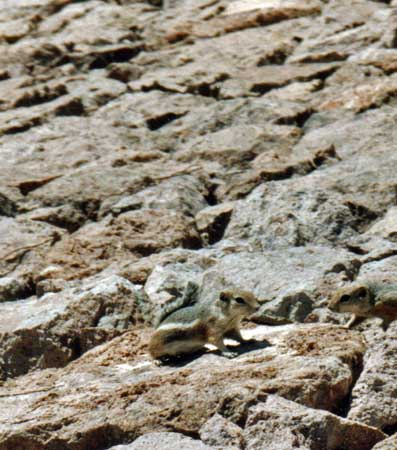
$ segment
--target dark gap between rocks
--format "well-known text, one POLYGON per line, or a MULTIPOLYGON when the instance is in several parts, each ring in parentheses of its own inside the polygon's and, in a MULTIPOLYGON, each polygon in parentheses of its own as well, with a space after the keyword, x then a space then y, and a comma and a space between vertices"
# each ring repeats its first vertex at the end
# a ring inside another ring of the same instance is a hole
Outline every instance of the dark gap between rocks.
POLYGON ((250 92, 256 93, 260 95, 263 95, 274 89, 281 88, 287 85, 281 85, 277 83, 256 83, 251 87, 250 92))
MULTIPOLYGON (((336 52, 338 51, 331 51, 320 57, 317 55, 315 55, 315 59, 313 59, 313 55, 309 55, 305 58, 299 60, 299 63, 306 64, 329 63, 335 62, 339 62, 347 60, 350 55, 346 53, 347 54, 336 52)), ((317 79, 317 76, 313 77, 317 79)))
POLYGON ((146 120, 147 127, 152 131, 155 131, 166 125, 179 118, 182 117, 187 114, 186 112, 178 114, 170 112, 159 116, 150 118, 146 120))
POLYGON ((351 227, 357 232, 362 233, 366 231, 373 221, 375 221, 379 217, 377 213, 362 205, 349 201, 344 204, 349 208, 351 213, 355 220, 351 223, 351 227))
POLYGON ((90 220, 96 222, 98 219, 98 212, 101 206, 101 204, 100 200, 94 199, 89 199, 91 200, 87 200, 79 202, 75 202, 74 204, 83 214, 85 216, 90 220))
POLYGON ((143 49, 142 45, 137 47, 128 47, 111 50, 96 55, 89 65, 89 70, 96 69, 101 69, 106 67, 111 63, 127 62, 139 54, 143 49))
POLYGON ((34 91, 30 93, 27 93, 20 98, 20 99, 15 102, 14 107, 29 107, 49 102, 66 94, 67 94, 67 88, 63 85, 59 85, 53 91, 46 87, 42 92, 38 91, 34 91))
POLYGON ((212 83, 208 83, 204 82, 196 85, 188 86, 187 93, 195 95, 200 95, 217 99, 219 98, 220 86, 217 84, 230 79, 230 75, 225 73, 221 73, 212 83))
POLYGON ((27 131, 31 128, 42 124, 42 119, 38 117, 33 119, 32 118, 29 122, 22 124, 12 126, 2 131, 3 134, 16 134, 21 133, 27 131))
POLYGON ((28 195, 31 192, 60 177, 61 176, 49 176, 49 177, 37 180, 29 180, 20 182, 16 187, 19 189, 20 193, 24 196, 28 195))
MULTIPOLYGON (((121 429, 118 426, 110 424, 103 424, 77 433, 73 437, 73 448, 95 450, 106 450, 113 446, 130 443, 138 437, 121 429)), ((70 440, 66 441, 64 439, 54 438, 46 441, 43 447, 28 447, 34 449, 39 448, 43 450, 66 450, 71 448, 70 444, 70 440)), ((70 417, 63 420, 61 427, 65 427, 74 422, 74 418, 70 417)), ((23 448, 22 446, 9 448, 23 448)))
POLYGON ((33 69, 35 65, 41 65, 53 67, 56 65, 59 65, 59 59, 67 59, 67 55, 65 54, 64 50, 53 44, 45 43, 42 45, 33 52, 32 57, 34 61, 34 65, 32 64, 28 66, 33 69))
POLYGON ((352 392, 364 368, 364 364, 363 355, 361 357, 351 363, 351 368, 353 380, 351 385, 349 391, 348 395, 340 402, 338 409, 333 412, 334 414, 344 418, 346 418, 348 413, 350 409, 352 398, 352 392))
MULTIPOLYGON (((285 87, 294 82, 306 82, 316 80, 322 81, 323 82, 337 70, 341 65, 335 65, 335 66, 325 69, 312 75, 306 76, 299 76, 283 84, 266 82, 262 83, 258 83, 254 84, 250 90, 251 92, 263 95, 274 89, 279 89, 285 87)), ((265 63, 261 65, 266 65, 265 63)))
POLYGON ((203 244, 200 238, 192 237, 185 239, 182 244, 182 247, 185 248, 193 250, 198 250, 203 248, 203 244))
POLYGON ((51 217, 47 219, 31 219, 40 222, 48 223, 49 224, 65 230, 69 233, 73 233, 83 226, 85 223, 85 221, 81 221, 77 223, 76 222, 68 221, 64 219, 56 217, 51 217))
POLYGON ((8 71, 7 70, 4 70, 0 71, 0 81, 6 80, 10 78, 10 75, 8 71))
POLYGON ((292 51, 289 51, 278 49, 272 53, 259 59, 256 65, 258 67, 260 67, 273 64, 280 65, 284 64, 286 60, 292 53, 292 51))
POLYGON ((81 344, 79 336, 75 336, 69 344, 68 346, 71 350, 72 354, 71 355, 71 361, 78 359, 83 353, 81 344))
POLYGON ((203 196, 209 206, 213 206, 218 204, 218 200, 216 195, 216 191, 219 186, 218 184, 212 184, 207 187, 207 194, 203 196))
POLYGON ((300 112, 292 116, 286 117, 282 117, 276 120, 274 124, 281 125, 292 125, 296 126, 300 128, 303 128, 305 124, 315 112, 313 109, 310 108, 302 112, 300 112))
POLYGON ((297 77, 295 81, 305 82, 310 81, 317 80, 324 81, 333 74, 336 70, 340 68, 341 64, 339 64, 323 70, 324 71, 318 72, 310 76, 302 77, 297 77))
POLYGON ((5 297, 6 298, 3 297, 2 301, 6 302, 23 300, 32 296, 36 294, 36 284, 33 279, 34 278, 29 278, 29 280, 22 286, 16 291, 9 293, 11 294, 5 297))
POLYGON ((220 89, 218 86, 214 86, 213 84, 206 83, 202 83, 202 84, 195 86, 193 86, 189 87, 187 91, 189 94, 205 96, 206 97, 211 97, 218 100, 219 96, 220 89))
POLYGON ((64 105, 62 105, 56 109, 55 114, 55 115, 60 116, 80 116, 85 115, 85 111, 84 106, 80 98, 75 98, 71 100, 71 101, 64 105))
POLYGON ((368 253, 369 252, 360 247, 356 245, 348 244, 346 244, 346 249, 358 255, 364 255, 368 253))
POLYGON ((2 36, 6 43, 10 45, 17 43, 17 42, 25 37, 28 33, 18 36, 2 36))
POLYGON ((382 428, 382 431, 388 435, 390 436, 396 433, 397 433, 397 423, 396 423, 392 425, 388 425, 382 428))
POLYGON ((163 92, 170 93, 174 93, 181 94, 181 92, 179 92, 176 90, 170 89, 165 87, 156 81, 154 81, 151 85, 147 86, 143 86, 141 90, 143 92, 149 92, 153 90, 157 90, 163 92))
POLYGON ((16 204, 2 193, 0 193, 0 216, 13 217, 17 216, 18 209, 16 204))
POLYGON ((378 256, 369 258, 364 261, 364 264, 372 262, 380 261, 394 256, 397 256, 397 250, 392 249, 378 256))
POLYGON ((183 429, 173 426, 172 426, 170 430, 170 431, 181 434, 187 437, 189 437, 202 443, 199 433, 191 430, 183 429))
POLYGON ((232 213, 232 210, 219 215, 216 219, 212 225, 208 230, 208 244, 212 245, 221 240, 230 221, 232 213))

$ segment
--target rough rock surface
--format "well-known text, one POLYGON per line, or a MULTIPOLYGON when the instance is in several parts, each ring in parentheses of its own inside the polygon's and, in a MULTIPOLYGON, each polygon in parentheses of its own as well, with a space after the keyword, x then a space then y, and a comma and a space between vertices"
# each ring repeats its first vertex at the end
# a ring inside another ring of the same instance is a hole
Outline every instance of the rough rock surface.
MULTIPOLYGON (((78 448, 85 448, 93 441, 101 439, 103 447, 154 431, 173 431, 196 436, 206 421, 217 412, 240 427, 249 422, 249 407, 264 400, 268 393, 275 393, 302 405, 303 410, 317 408, 337 412, 349 395, 351 385, 359 372, 365 347, 359 334, 338 327, 315 325, 289 325, 283 328, 262 327, 246 330, 247 337, 256 337, 256 342, 246 344, 239 348, 240 355, 232 361, 212 351, 181 366, 156 366, 144 350, 148 332, 143 330, 131 331, 86 353, 63 369, 48 369, 42 372, 34 372, 8 381, 3 385, 0 394, 5 406, 1 413, 0 448, 21 447, 50 449, 74 444, 78 448), (38 433, 39 428, 51 425, 56 427, 50 436, 38 433), (10 421, 14 422, 12 429, 6 424, 10 421), (24 401, 21 410, 21 397, 24 401)), ((371 442, 377 442, 385 436, 379 430, 356 423, 353 428, 367 430, 371 442)), ((334 422, 342 427, 348 421, 328 412, 334 422)), ((204 440, 211 440, 207 433, 201 429, 204 440)))
POLYGON ((334 290, 357 280, 397 284, 397 152, 397 1, 343 0, 2 0, 0 7, 0 309, 0 450, 105 450, 110 448, 257 449, 347 450, 396 448, 397 412, 397 322, 384 333, 377 318, 367 318, 354 331, 342 328, 349 316, 334 314, 325 307, 334 290), (196 302, 213 301, 222 289, 231 285, 254 292, 261 305, 248 325, 244 335, 259 340, 237 347, 238 358, 228 360, 212 350, 169 366, 156 366, 146 352, 147 339, 163 308, 177 304, 189 282, 199 285, 196 302))

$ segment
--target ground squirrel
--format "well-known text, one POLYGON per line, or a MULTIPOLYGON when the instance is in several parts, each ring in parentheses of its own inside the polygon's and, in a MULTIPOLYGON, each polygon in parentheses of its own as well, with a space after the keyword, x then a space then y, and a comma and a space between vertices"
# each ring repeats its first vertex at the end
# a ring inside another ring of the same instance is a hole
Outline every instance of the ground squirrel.
POLYGON ((330 301, 328 307, 332 310, 338 312, 349 312, 353 314, 346 327, 350 328, 356 323, 368 317, 380 317, 383 321, 383 329, 386 330, 391 321, 397 319, 397 284, 390 285, 371 283, 354 283, 353 285, 341 289, 337 291, 330 301))
POLYGON ((211 303, 197 303, 192 306, 183 307, 173 312, 163 319, 152 336, 149 345, 149 352, 154 358, 161 359, 165 357, 173 357, 192 353, 201 349, 208 343, 215 345, 225 356, 235 356, 227 348, 224 343, 224 338, 230 338, 240 342, 244 341, 239 330, 241 320, 255 312, 259 305, 254 295, 248 292, 234 288, 229 290, 223 290, 215 301, 211 303))

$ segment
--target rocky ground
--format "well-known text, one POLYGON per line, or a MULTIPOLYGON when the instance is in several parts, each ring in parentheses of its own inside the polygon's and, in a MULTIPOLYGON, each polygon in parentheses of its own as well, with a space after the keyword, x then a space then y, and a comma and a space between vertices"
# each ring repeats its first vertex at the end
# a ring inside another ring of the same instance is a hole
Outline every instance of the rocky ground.
POLYGON ((0 325, 0 450, 212 450, 397 450, 397 320, 384 332, 378 319, 368 319, 351 331, 341 327, 350 317, 330 312, 325 305, 336 289, 357 280, 397 282, 397 1, 335 0, 97 0, 0 0, 0 325), (231 360, 210 349, 200 356, 169 365, 157 365, 146 352, 152 326, 164 305, 179 298, 189 280, 201 286, 199 301, 209 300, 231 284, 255 293, 262 305, 243 334, 257 340, 237 347, 239 356, 231 360))

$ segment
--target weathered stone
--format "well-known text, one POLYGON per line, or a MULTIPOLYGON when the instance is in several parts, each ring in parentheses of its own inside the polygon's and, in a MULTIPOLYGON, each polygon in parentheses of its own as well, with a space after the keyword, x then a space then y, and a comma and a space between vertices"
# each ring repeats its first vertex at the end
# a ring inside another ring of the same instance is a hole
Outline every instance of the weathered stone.
POLYGON ((39 298, 34 297, 16 302, 7 302, 0 304, 2 321, 0 327, 0 368, 1 378, 20 375, 34 368, 61 367, 96 345, 110 339, 132 324, 139 322, 139 300, 133 284, 119 277, 112 277, 93 281, 81 287, 69 289, 57 294, 49 293, 39 298))
POLYGON ((106 448, 145 434, 173 429, 191 434, 198 433, 203 424, 217 412, 233 420, 241 420, 252 406, 261 402, 269 391, 311 407, 331 410, 337 408, 349 392, 353 377, 354 368, 360 359, 364 349, 361 339, 357 333, 337 328, 305 325, 305 327, 273 330, 263 329, 251 330, 250 337, 269 340, 274 346, 266 348, 266 342, 248 345, 238 358, 231 360, 211 353, 181 367, 159 367, 148 360, 142 340, 148 339, 144 330, 128 333, 90 351, 63 369, 47 370, 45 379, 34 372, 4 385, 1 392, 4 407, 1 411, 0 448, 4 449, 24 443, 25 447, 41 446, 45 450, 57 445, 69 448, 73 445, 86 446, 92 438, 106 448), (50 423, 57 426, 49 437, 43 426, 50 423), (24 400, 24 408, 20 408, 21 394, 24 400))
POLYGON ((80 99, 69 95, 65 95, 59 98, 43 104, 30 107, 24 107, 19 109, 18 117, 15 116, 13 111, 0 112, 0 137, 4 134, 13 134, 18 133, 39 125, 45 122, 47 118, 56 115, 64 115, 79 116, 83 114, 84 109, 80 99))
POLYGON ((369 448, 385 436, 367 425, 371 424, 391 435, 396 429, 395 322, 384 332, 377 317, 364 320, 352 332, 339 327, 349 318, 325 308, 334 291, 355 281, 397 283, 396 200, 396 119, 397 28, 396 1, 210 0, 3 0, 0 14, 0 363, 3 373, 0 450, 61 450, 105 449, 122 443, 130 446, 232 449, 266 448, 341 449, 369 448), (153 324, 180 301, 212 302, 223 288, 234 286, 254 292, 262 304, 252 320, 268 324, 306 323, 248 330, 254 323, 243 323, 243 337, 259 339, 233 348, 241 356, 229 361, 213 350, 164 367, 153 364, 145 351, 150 332, 138 324, 153 324), (267 394, 281 395, 295 404, 267 394))
POLYGON ((212 206, 203 209, 196 215, 195 220, 197 228, 201 235, 203 240, 208 244, 213 244, 221 239, 228 224, 234 208, 233 201, 212 206))
POLYGON ((348 60, 355 63, 366 66, 372 66, 376 67, 380 69, 386 73, 392 73, 397 71, 397 49, 368 48, 351 56, 348 60))
POLYGON ((228 420, 219 414, 216 414, 206 422, 200 429, 200 437, 202 441, 208 445, 220 447, 241 449, 244 443, 243 431, 239 426, 228 420))
POLYGON ((208 195, 205 185, 192 176, 188 175, 176 176, 161 182, 158 185, 147 188, 131 196, 124 196, 116 203, 111 199, 103 203, 98 215, 102 216, 110 211, 114 216, 131 210, 146 209, 164 209, 178 211, 187 216, 193 216, 208 205, 204 197, 208 195), (114 203, 109 207, 110 202, 114 203))
POLYGON ((135 260, 140 256, 145 256, 175 247, 191 248, 196 249, 200 247, 200 237, 194 227, 194 221, 181 213, 170 210, 143 209, 135 211, 128 211, 114 218, 108 217, 99 222, 90 223, 81 228, 74 234, 66 237, 56 244, 47 255, 46 260, 47 265, 56 265, 62 267, 62 277, 67 279, 78 278, 97 273, 119 259, 135 260))
POLYGON ((315 450, 347 448, 353 450, 372 449, 375 444, 385 438, 385 434, 375 428, 341 418, 328 412, 310 409, 273 395, 265 397, 265 401, 249 408, 244 436, 247 443, 245 448, 250 450, 263 449, 276 450, 295 448, 305 450, 315 450))
POLYGON ((395 284, 397 281, 397 275, 396 271, 397 267, 397 257, 395 253, 390 253, 387 257, 383 258, 366 261, 362 266, 359 274, 358 281, 364 281, 364 280, 381 283, 390 284, 395 284))
POLYGON ((2 277, 0 280, 0 302, 10 301, 23 298, 29 296, 32 292, 32 285, 27 281, 22 281, 21 279, 13 277, 2 277))
POLYGON ((159 322, 163 313, 163 309, 177 303, 184 294, 189 282, 193 282, 199 286, 202 280, 202 268, 197 264, 183 264, 178 263, 174 264, 169 264, 165 267, 159 266, 155 267, 146 281, 144 290, 148 298, 147 313, 152 318, 151 322, 155 323, 159 322))
POLYGON ((200 62, 193 62, 174 68, 157 69, 152 75, 148 75, 130 83, 129 87, 134 91, 149 91, 155 89, 178 93, 194 93, 217 98, 231 98, 262 94, 272 89, 281 87, 295 80, 305 81, 324 78, 332 73, 338 66, 334 64, 281 65, 264 65, 262 60, 262 67, 258 67, 247 70, 235 68, 230 71, 227 65, 216 61, 204 71, 200 62))
POLYGON ((185 24, 176 25, 174 29, 168 32, 166 39, 172 43, 190 36, 203 38, 208 37, 213 37, 222 34, 259 26, 267 25, 273 23, 296 18, 318 14, 321 10, 319 2, 315 1, 303 2, 299 0, 294 0, 286 4, 277 0, 269 4, 261 1, 257 2, 236 1, 231 3, 224 13, 207 22, 196 22, 192 21, 185 24))
POLYGON ((395 381, 397 374, 395 362, 397 351, 397 341, 396 337, 397 323, 395 320, 389 327, 386 333, 381 333, 376 337, 371 339, 373 342, 367 353, 364 369, 352 392, 352 400, 351 407, 347 417, 385 430, 389 428, 393 429, 397 422, 397 394, 395 381))
POLYGON ((368 109, 381 106, 381 105, 389 102, 395 95, 397 91, 397 76, 390 76, 368 81, 352 87, 345 89, 341 92, 340 88, 324 90, 324 95, 327 100, 321 99, 314 103, 315 108, 319 110, 341 109, 342 108, 354 110, 356 112, 362 112, 368 109))
POLYGON ((156 433, 149 433, 142 436, 137 439, 132 443, 128 445, 123 445, 112 447, 108 450, 146 450, 150 448, 158 450, 167 450, 171 448, 189 450, 213 450, 215 447, 210 447, 197 440, 184 436, 181 434, 169 432, 160 432, 156 433))
MULTIPOLYGON (((336 24, 336 29, 333 27, 324 27, 322 31, 309 39, 305 40, 288 59, 287 61, 291 63, 314 63, 346 60, 349 56, 375 43, 380 40, 384 32, 384 27, 390 13, 385 6, 378 5, 372 11, 371 16, 371 7, 363 12, 367 16, 365 22, 358 26, 354 26, 340 27, 339 20, 336 24)), ((337 15, 345 16, 350 23, 354 24, 354 20, 351 13, 346 11, 346 5, 337 15)), ((364 3, 364 9, 368 2, 359 1, 360 7, 364 3)), ((330 9, 335 5, 330 4, 330 9)), ((335 2, 338 8, 339 2, 335 2)))
POLYGON ((397 432, 390 437, 382 441, 373 447, 373 450, 394 450, 397 446, 397 432))
POLYGON ((236 168, 245 168, 253 160, 254 160, 264 153, 272 152, 276 144, 278 146, 280 155, 288 152, 299 139, 301 135, 300 131, 297 127, 275 126, 257 126, 235 125, 195 139, 188 142, 177 154, 178 159, 183 161, 200 159, 202 160, 217 161, 225 167, 236 168))
POLYGON ((1 277, 8 276, 13 278, 13 272, 18 278, 20 287, 28 285, 35 275, 39 272, 42 267, 46 252, 62 237, 63 231, 55 226, 23 219, 17 219, 5 217, 1 217, 0 224, 1 266, 1 277), (23 259, 23 264, 20 263, 23 259))
POLYGON ((390 240, 394 242, 397 236, 397 207, 392 207, 387 211, 386 215, 367 230, 366 234, 373 235, 371 234, 377 235, 390 240))

